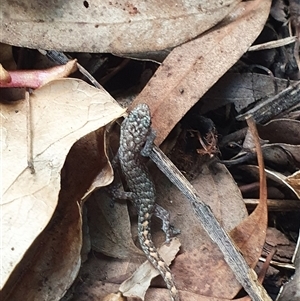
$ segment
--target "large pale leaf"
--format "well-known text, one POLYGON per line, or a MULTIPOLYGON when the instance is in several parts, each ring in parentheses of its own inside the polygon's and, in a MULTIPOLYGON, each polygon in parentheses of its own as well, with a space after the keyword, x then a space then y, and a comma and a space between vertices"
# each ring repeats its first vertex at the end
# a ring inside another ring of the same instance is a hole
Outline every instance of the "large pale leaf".
POLYGON ((129 2, 125 0, 113 1, 96 0, 92 1, 67 1, 61 2, 53 1, 45 1, 34 3, 23 0, 15 1, 1 0, 0 19, 2 23, 1 41, 9 44, 34 48, 53 49, 67 51, 96 52, 138 52, 158 50, 178 45, 195 37, 216 24, 224 18, 241 0, 212 1, 196 0, 160 1, 156 0, 144 1, 134 0, 129 2))
POLYGON ((32 94, 29 101, 22 101, 9 105, 1 104, 1 118, 2 174, 6 176, 2 180, 1 218, 2 222, 1 237, 2 244, 1 246, 2 266, 1 289, 32 243, 45 227, 51 218, 57 205, 61 181, 61 170, 71 146, 80 138, 106 124, 122 114, 124 110, 117 105, 109 94, 103 90, 98 90, 79 80, 64 79, 52 82, 37 90, 32 94), (35 172, 28 168, 27 160, 31 158, 35 172))

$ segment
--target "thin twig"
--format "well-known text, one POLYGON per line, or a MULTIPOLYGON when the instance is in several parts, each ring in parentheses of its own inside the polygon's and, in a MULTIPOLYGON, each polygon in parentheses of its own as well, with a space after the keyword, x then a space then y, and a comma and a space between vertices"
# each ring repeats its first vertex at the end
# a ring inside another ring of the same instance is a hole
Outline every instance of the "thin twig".
POLYGON ((28 90, 25 93, 25 100, 27 104, 28 111, 26 115, 27 117, 27 160, 28 168, 30 169, 31 173, 31 174, 35 174, 35 170, 33 162, 33 141, 32 122, 32 114, 30 96, 28 90))

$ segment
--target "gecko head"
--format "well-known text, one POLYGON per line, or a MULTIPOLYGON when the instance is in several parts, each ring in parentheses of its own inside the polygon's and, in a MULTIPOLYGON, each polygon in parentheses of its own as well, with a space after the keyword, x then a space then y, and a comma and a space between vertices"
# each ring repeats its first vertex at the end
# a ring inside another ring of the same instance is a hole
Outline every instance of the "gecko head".
POLYGON ((138 125, 137 130, 143 130, 140 128, 143 128, 148 131, 150 129, 151 123, 151 119, 149 106, 146 104, 139 104, 129 113, 128 118, 133 125, 134 123, 137 127, 138 125))
POLYGON ((129 142, 132 141, 134 145, 132 145, 137 151, 141 150, 146 142, 151 131, 151 121, 150 110, 147 104, 139 104, 134 108, 124 120, 121 125, 121 135, 120 140, 124 141, 124 147, 128 147, 129 142))

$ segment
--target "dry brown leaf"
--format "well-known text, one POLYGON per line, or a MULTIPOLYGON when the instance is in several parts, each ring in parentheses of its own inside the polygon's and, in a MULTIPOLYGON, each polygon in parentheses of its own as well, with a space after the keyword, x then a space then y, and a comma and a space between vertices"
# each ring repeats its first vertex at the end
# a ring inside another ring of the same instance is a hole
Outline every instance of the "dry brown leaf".
POLYGON ((275 145, 276 144, 271 144, 270 146, 269 144, 267 145, 262 146, 263 155, 265 162, 266 165, 271 167, 278 171, 288 172, 292 172, 297 169, 295 165, 296 162, 295 159, 289 151, 285 151, 287 150, 279 144, 275 145))
POLYGON ((261 99, 275 95, 284 89, 289 85, 289 80, 279 78, 275 78, 268 75, 253 73, 240 73, 226 72, 218 81, 202 98, 199 104, 200 114, 204 114, 208 112, 229 104, 233 103, 237 112, 239 113, 249 105, 261 99))
POLYGON ((228 0, 224 1, 214 0, 210 1, 202 0, 186 0, 176 1, 176 5, 171 1, 159 1, 155 0, 145 1, 136 0, 129 2, 125 0, 113 1, 67 1, 60 5, 53 1, 48 1, 40 5, 30 5, 27 1, 21 0, 13 2, 6 0, 2 0, 1 4, 0 19, 4 25, 1 34, 1 41, 11 45, 33 48, 52 49, 64 51, 99 52, 111 52, 120 53, 152 51, 175 46, 193 38, 212 27, 224 18, 242 0, 228 0))
POLYGON ((283 143, 271 143, 273 144, 269 144, 269 147, 275 146, 279 146, 285 150, 290 154, 292 155, 295 160, 299 163, 300 163, 300 144, 298 145, 294 145, 283 143))
POLYGON ((226 18, 227 22, 223 27, 220 27, 192 41, 178 47, 173 50, 158 69, 141 93, 136 98, 132 106, 134 106, 139 103, 146 103, 151 107, 152 119, 154 129, 159 129, 156 141, 159 146, 162 142, 182 117, 225 72, 236 62, 254 41, 261 31, 269 14, 271 0, 254 0, 240 3, 235 11, 226 18))
POLYGON ((270 141, 270 143, 284 143, 294 145, 300 145, 300 130, 299 132, 300 125, 300 121, 291 119, 285 119, 275 119, 264 125, 258 125, 258 131, 261 138, 270 141))
MULTIPOLYGON (((103 90, 98 90, 79 80, 65 79, 51 82, 33 93, 30 99, 30 104, 24 101, 8 105, 1 105, 2 119, 2 154, 3 158, 2 171, 5 176, 2 182, 2 196, 1 211, 3 227, 1 232, 3 245, 2 254, 2 269, 1 288, 3 286, 12 272, 32 243, 46 226, 51 218, 58 203, 58 197, 60 192, 61 170, 71 146, 80 138, 104 125, 122 114, 124 110, 117 105, 108 93, 103 90), (35 173, 31 173, 27 163, 28 157, 31 157, 35 173), (30 122, 30 128, 27 128, 27 117, 30 122), (33 152, 30 155, 30 144, 33 152)), ((74 224, 78 234, 81 225, 79 208, 73 209, 70 218, 74 224), (72 216, 77 216, 73 221, 72 216)), ((65 231, 62 229, 56 230, 58 225, 53 226, 54 232, 65 231)), ((58 241, 60 236, 54 235, 58 241)), ((81 262, 77 259, 76 266, 81 262)), ((79 201, 77 194, 74 197, 79 201)), ((62 191, 60 197, 64 197, 62 191)))
MULTIPOLYGON (((287 177, 284 175, 278 172, 272 170, 266 169, 265 168, 267 179, 273 186, 278 187, 281 192, 289 199, 299 198, 295 189, 286 181, 287 177)), ((258 167, 253 165, 243 165, 238 167, 238 170, 242 171, 247 173, 247 176, 253 179, 257 179, 258 177, 258 167)))
POLYGON ((11 274, 1 293, 2 300, 44 300, 48 298, 54 300, 59 300, 68 288, 73 282, 76 277, 81 264, 80 254, 82 251, 82 223, 80 203, 80 199, 87 189, 95 176, 101 169, 107 165, 107 161, 103 159, 103 130, 100 129, 85 136, 73 145, 68 155, 62 171, 61 187, 59 195, 58 204, 53 216, 46 227, 29 248, 24 257, 11 274))
POLYGON ((134 254, 141 256, 143 256, 143 252, 135 246, 132 238, 131 227, 127 204, 126 202, 115 202, 112 209, 111 204, 112 200, 105 193, 97 192, 91 196, 86 204, 88 212, 87 212, 89 223, 89 233, 91 237, 91 245, 93 250, 100 252, 108 256, 121 259, 129 258, 134 254))

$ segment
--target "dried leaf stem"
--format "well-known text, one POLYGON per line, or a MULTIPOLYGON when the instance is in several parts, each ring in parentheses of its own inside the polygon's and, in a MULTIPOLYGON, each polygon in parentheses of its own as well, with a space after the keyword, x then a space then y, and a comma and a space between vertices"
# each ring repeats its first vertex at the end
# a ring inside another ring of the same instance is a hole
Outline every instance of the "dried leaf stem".
POLYGON ((252 116, 250 114, 246 119, 247 124, 252 135, 254 142, 256 148, 257 158, 259 169, 260 190, 260 200, 262 200, 267 203, 267 188, 266 190, 267 185, 266 180, 266 173, 265 173, 263 157, 260 141, 255 122, 252 116))

